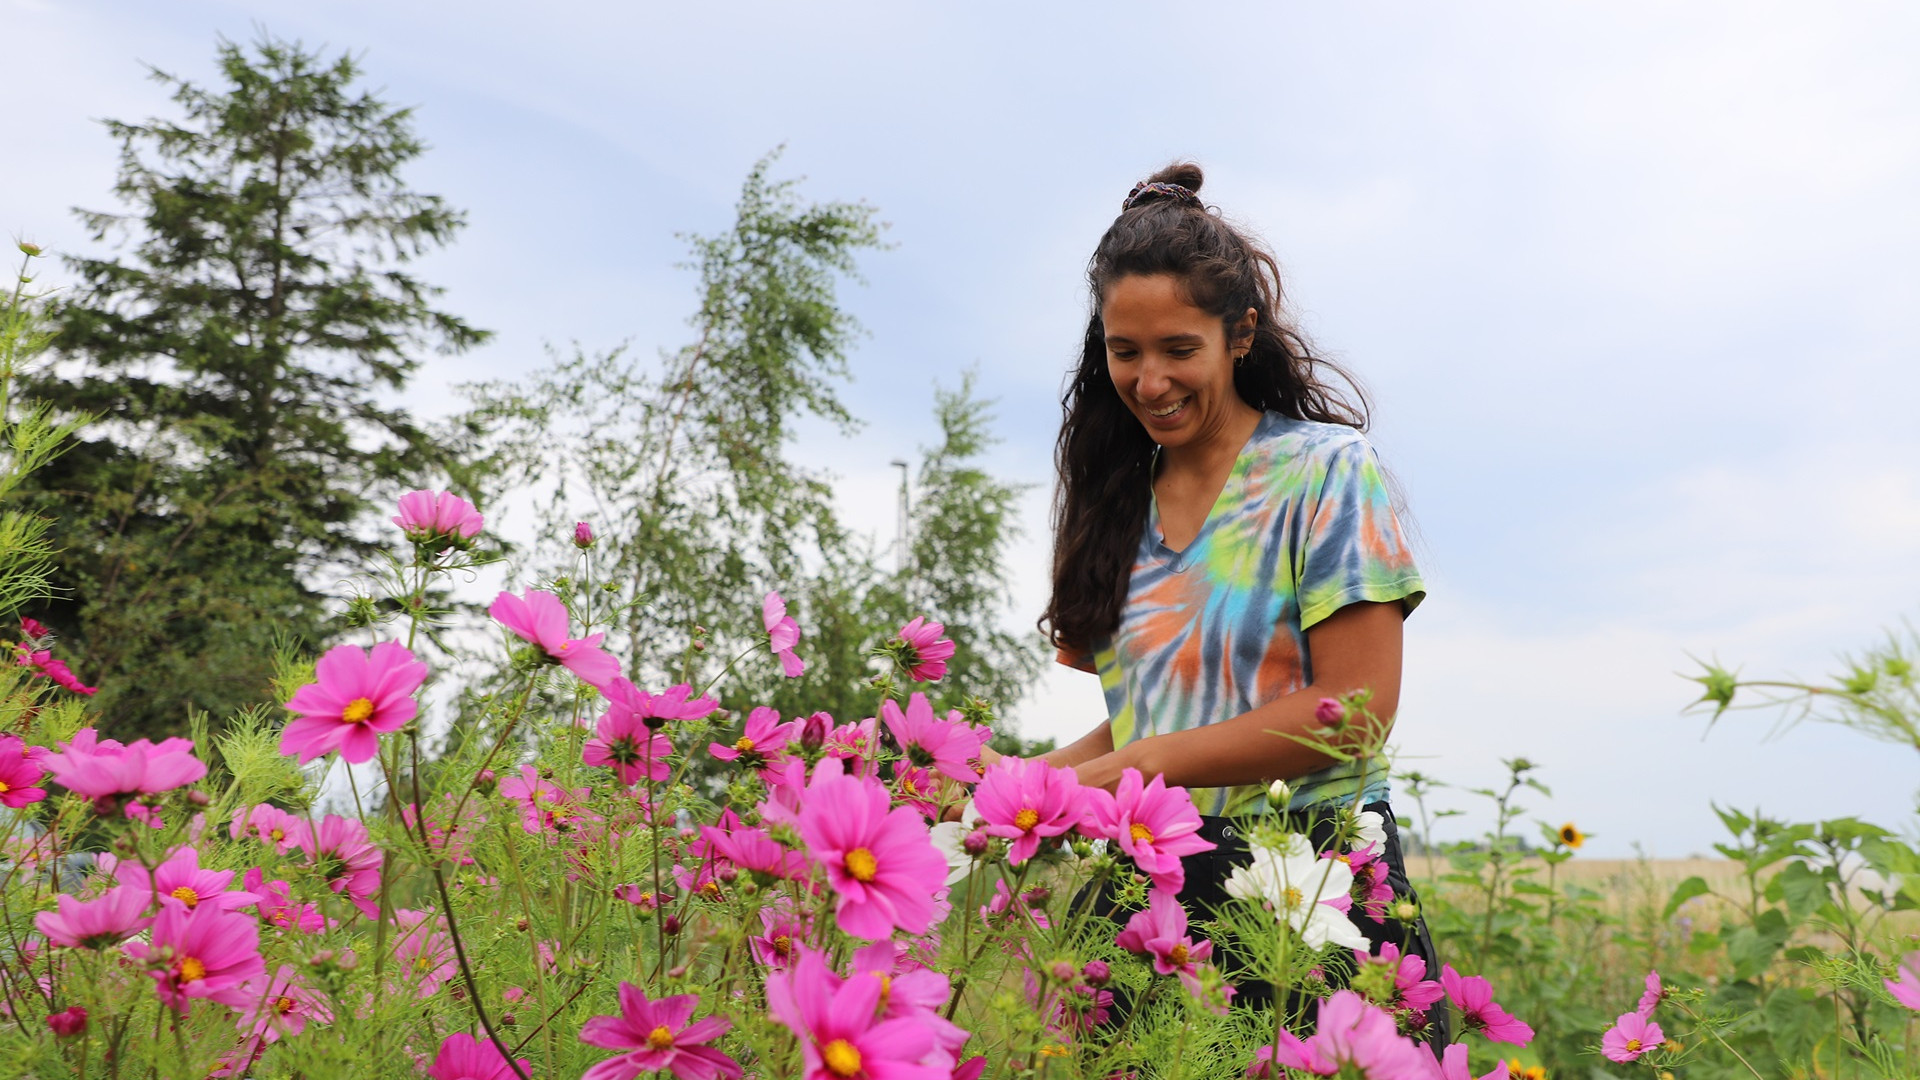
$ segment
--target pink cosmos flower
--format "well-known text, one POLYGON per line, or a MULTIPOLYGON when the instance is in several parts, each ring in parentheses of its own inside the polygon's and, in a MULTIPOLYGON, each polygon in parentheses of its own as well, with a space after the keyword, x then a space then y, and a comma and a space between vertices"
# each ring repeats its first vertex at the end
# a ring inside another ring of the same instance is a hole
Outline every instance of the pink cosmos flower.
POLYGON ((468 541, 482 529, 485 519, 470 503, 450 492, 416 490, 400 497, 397 508, 400 513, 391 520, 401 528, 409 541, 416 543, 428 543, 442 539, 460 541, 468 541))
POLYGON ((1040 758, 1024 759, 1003 756, 986 774, 975 791, 974 802, 975 814, 986 821, 986 834, 1013 840, 1007 856, 1011 864, 1020 865, 1036 854, 1042 839, 1059 836, 1075 828, 1087 816, 1088 796, 1072 768, 1057 768, 1040 758))
POLYGON ((444 1040, 433 1062, 425 1070, 425 1074, 435 1080, 516 1080, 518 1075, 528 1075, 529 1061, 524 1058, 513 1059, 520 1066, 518 1074, 497 1045, 490 1041, 478 1041, 466 1033, 455 1033, 444 1040))
POLYGON ((804 941, 809 931, 807 916, 795 912, 790 902, 783 899, 777 903, 762 907, 759 912, 763 930, 762 935, 748 938, 751 951, 757 961, 775 971, 784 971, 795 962, 800 942, 804 941))
MULTIPOLYGON (((1476 1080, 1470 1072, 1469 1051, 1464 1043, 1453 1043, 1447 1047, 1440 1062, 1439 1080, 1476 1080)), ((1513 1074, 1504 1062, 1496 1061, 1494 1068, 1478 1080, 1508 1080, 1513 1074)))
POLYGON ((127 887, 148 895, 158 904, 174 902, 191 909, 207 903, 224 910, 237 910, 254 905, 260 899, 252 893, 228 890, 236 872, 204 870, 199 866, 197 849, 184 845, 172 853, 150 873, 145 867, 131 860, 117 860, 103 854, 97 864, 127 887))
MULTIPOLYGON (((1393 1017, 1350 990, 1340 990, 1320 1004, 1315 1034, 1304 1041, 1285 1031, 1278 1033, 1277 1047, 1262 1047, 1255 1060, 1256 1067, 1267 1061, 1320 1076, 1353 1075, 1372 1080, 1429 1080, 1435 1070, 1430 1053, 1398 1033, 1393 1017)), ((1261 1075, 1249 1067, 1249 1075, 1261 1075)))
POLYGON ((883 701, 881 711, 885 724, 910 761, 917 766, 935 768, 952 779, 970 783, 981 779, 970 763, 979 756, 981 747, 991 738, 991 729, 965 724, 958 710, 950 710, 946 719, 937 719, 925 696, 917 692, 911 695, 905 712, 891 699, 883 701))
POLYGON ((491 617, 519 637, 540 647, 551 660, 566 667, 583 681, 606 694, 619 674, 619 661, 599 647, 605 633, 594 634, 582 639, 571 639, 569 618, 564 604, 553 594, 537 590, 528 590, 523 599, 503 590, 488 609, 491 617))
POLYGON ((943 624, 929 621, 922 617, 916 617, 899 629, 897 640, 905 646, 906 655, 902 658, 910 678, 917 681, 937 681, 944 677, 947 667, 946 661, 955 654, 956 647, 952 641, 940 637, 945 628, 943 624))
POLYGON ((35 926, 53 945, 101 950, 116 945, 144 929, 153 922, 147 913, 152 900, 149 892, 119 886, 109 890, 97 899, 85 901, 66 893, 55 894, 57 911, 41 911, 35 917, 35 926))
POLYGON ((305 820, 269 804, 262 803, 255 806, 243 815, 235 815, 230 824, 229 834, 233 839, 252 838, 267 844, 279 854, 285 855, 296 846, 300 835, 307 827, 305 820))
POLYGON ((1116 939, 1116 944, 1127 951, 1150 956, 1155 970, 1162 975, 1177 974, 1191 994, 1199 991, 1199 965, 1211 956, 1212 943, 1204 938, 1196 944, 1188 935, 1188 918, 1183 906, 1172 893, 1156 889, 1149 892, 1149 908, 1133 915, 1116 939))
POLYGON ((857 722, 851 722, 833 727, 826 735, 823 746, 827 755, 840 760, 849 773, 860 776, 872 775, 878 751, 878 724, 875 718, 869 717, 857 722))
POLYGON ((1137 769, 1126 768, 1113 794, 1098 789, 1087 788, 1088 816, 1081 829, 1098 838, 1113 840, 1158 887, 1178 895, 1185 882, 1180 857, 1215 848, 1214 844, 1197 835, 1202 822, 1184 787, 1167 787, 1159 774, 1146 783, 1137 769))
MULTIPOLYGON (((45 763, 57 782, 76 794, 101 802, 125 800, 128 796, 159 793, 192 783, 204 777, 207 766, 192 755, 192 741, 170 737, 157 745, 143 738, 125 746, 112 739, 99 739, 95 728, 82 728, 57 752, 46 755, 45 763)), ((130 802, 125 805, 129 817, 144 816, 134 811, 130 802)))
POLYGON ((587 1068, 582 1080, 631 1080, 643 1073, 670 1072, 681 1080, 715 1080, 742 1077, 742 1070, 732 1057, 708 1045, 731 1029, 731 1022, 713 1015, 694 1022, 692 1018, 699 996, 688 993, 651 1002, 641 990, 624 981, 619 986, 620 1016, 595 1016, 584 1023, 579 1040, 594 1046, 630 1051, 587 1068))
POLYGON ((828 970, 820 956, 808 952, 788 973, 768 978, 766 992, 769 1011, 800 1040, 804 1064, 801 1080, 846 1080, 862 1076, 874 1080, 949 1080, 951 1067, 921 1064, 935 1049, 935 1032, 916 1017, 882 1018, 877 1011, 885 983, 878 975, 857 975, 843 981, 828 970))
POLYGON ((1379 954, 1374 955, 1357 948, 1353 949, 1356 965, 1378 964, 1392 968, 1394 972, 1395 1000, 1423 1016, 1431 1005, 1445 996, 1445 989, 1439 982, 1425 979, 1426 963, 1423 957, 1412 953, 1402 955, 1398 946, 1391 942, 1381 944, 1379 954))
POLYGON ((1483 976, 1462 977, 1449 965, 1443 965, 1442 981, 1446 994, 1461 1011, 1463 1023, 1469 1030, 1478 1030, 1490 1040, 1524 1047, 1532 1038, 1534 1033, 1530 1026, 1514 1018, 1492 1000, 1490 983, 1483 976))
POLYGON ((418 708, 413 696, 427 677, 427 664, 416 660, 409 650, 395 642, 380 642, 370 652, 351 644, 333 647, 315 665, 315 681, 299 688, 285 707, 298 715, 284 728, 280 751, 304 764, 337 749, 345 762, 356 764, 371 760, 378 751, 378 735, 398 730, 415 717, 418 708))
POLYGON ((1629 1012, 1618 1017, 1615 1024, 1602 1035, 1602 1055, 1617 1063, 1628 1063, 1636 1061, 1648 1051, 1658 1048, 1666 1038, 1660 1027, 1638 1012, 1629 1012))
POLYGON ((416 997, 424 999, 430 997, 446 982, 454 978, 457 972, 457 964, 450 936, 439 931, 444 922, 431 912, 400 909, 395 912, 395 924, 400 936, 393 947, 397 974, 403 985, 413 987, 416 997))
POLYGON ((14 735, 0 735, 0 805, 15 809, 43 800, 47 793, 40 785, 46 775, 34 756, 28 754, 25 741, 14 735))
MULTIPOLYGON (((999 917, 1013 911, 1013 895, 1005 879, 995 881, 995 893, 989 901, 978 909, 983 922, 991 926, 998 922, 1013 922, 1015 918, 1000 919, 999 917)), ((1031 896, 1023 895, 1021 906, 1036 927, 1043 930, 1050 928, 1050 922, 1043 906, 1032 900, 1031 896)))
POLYGON ((939 1014, 951 996, 951 983, 946 975, 921 965, 911 957, 906 943, 884 939, 855 950, 849 964, 848 975, 872 975, 882 978, 880 1013, 882 1019, 913 1018, 934 1033, 935 1053, 953 1061, 966 1043, 969 1034, 939 1014))
POLYGON ((301 1034, 310 1020, 323 1026, 332 1022, 333 1018, 327 995, 317 990, 304 980, 294 966, 282 964, 269 982, 265 977, 247 982, 238 1027, 252 1038, 271 1043, 286 1035, 301 1034))
POLYGON ((1898 1002, 1915 1011, 1920 1011, 1920 950, 1906 953, 1896 972, 1898 979, 1883 979, 1886 988, 1898 1002))
POLYGON ((782 723, 776 710, 764 706, 755 708, 749 713, 741 736, 730 744, 710 743, 709 750, 714 757, 729 762, 739 761, 747 767, 766 768, 777 765, 781 751, 798 733, 799 725, 797 721, 782 723))
POLYGON ((800 638, 800 633, 796 621, 788 615, 785 600, 776 592, 769 592, 763 600, 763 623, 768 634, 770 651, 780 660, 784 676, 791 678, 804 674, 805 663, 793 652, 800 638))
POLYGON ((1078 983, 1067 987, 1059 995, 1049 995, 1030 968, 1023 971, 1023 981, 1028 1001, 1038 1013, 1049 996, 1053 998, 1052 1009, 1045 1014, 1047 1029, 1062 1038, 1085 1037, 1109 1022, 1114 997, 1113 992, 1078 983))
POLYGON ((837 760, 828 758, 818 764, 799 813, 798 828, 813 858, 825 866, 829 884, 839 896, 836 914, 841 929, 853 936, 871 940, 890 936, 896 927, 914 935, 926 932, 934 916, 934 893, 942 888, 946 875, 946 861, 932 844, 926 824, 916 812, 907 807, 890 808, 886 789, 875 780, 844 775, 837 760))
POLYGON ((86 1009, 80 1006, 72 1006, 62 1012, 51 1014, 46 1018, 46 1023, 50 1031, 58 1037, 71 1038, 84 1032, 87 1026, 88 1014, 86 1009))
POLYGON ((1348 895, 1351 904, 1359 904, 1367 916, 1377 921, 1384 921, 1388 907, 1395 898, 1388 876, 1386 863, 1382 859, 1378 845, 1370 845, 1345 853, 1334 851, 1323 852, 1320 857, 1336 860, 1346 865, 1352 874, 1352 883, 1348 895))
POLYGON ((52 631, 44 624, 33 618, 23 616, 20 621, 23 636, 28 639, 28 642, 36 647, 40 647, 52 637, 52 631))
POLYGON ((156 984, 162 1002, 180 1012, 188 1012, 195 997, 235 1007, 244 1007, 248 998, 247 981, 263 976, 266 967, 259 951, 257 924, 248 916, 207 904, 189 909, 183 904, 165 903, 151 926, 149 943, 131 942, 124 949, 135 960, 145 963, 156 984))
POLYGON ((1636 1006, 1636 1011, 1643 1016, 1650 1017, 1660 1001, 1664 1000, 1666 994, 1657 970, 1650 970, 1645 981, 1645 989, 1636 1006))
POLYGON ((325 920, 314 905, 294 902, 287 881, 266 881, 262 868, 255 867, 247 870, 243 879, 245 890, 257 897, 256 911, 262 923, 284 930, 292 930, 302 934, 315 934, 325 928, 325 920))
POLYGON ((523 765, 518 775, 499 782, 498 794, 520 805, 523 829, 530 834, 539 835, 546 833, 568 834, 574 831, 582 821, 598 820, 583 806, 590 794, 590 788, 582 787, 571 792, 541 777, 533 765, 523 765))
POLYGON ((784 848, 762 829, 741 825, 730 830, 707 826, 701 827, 702 836, 718 855, 739 868, 778 878, 804 880, 809 874, 809 864, 804 854, 784 848))
POLYGON ((634 708, 636 691, 626 679, 616 679, 608 697, 609 707, 596 726, 596 737, 583 744, 582 760, 586 765, 611 767, 622 783, 632 786, 644 779, 658 782, 668 779, 672 772, 669 760, 673 748, 668 737, 650 729, 643 714, 634 708))
POLYGON ((321 868, 330 890, 347 896, 369 918, 378 918, 378 906, 371 899, 380 886, 382 854, 370 842, 367 830, 360 821, 327 814, 316 832, 304 829, 296 844, 314 866, 321 868))
POLYGON ((98 688, 82 684, 64 661, 53 658, 49 650, 30 650, 21 648, 16 662, 21 666, 32 668, 34 675, 48 678, 65 689, 78 694, 90 696, 97 693, 98 688))

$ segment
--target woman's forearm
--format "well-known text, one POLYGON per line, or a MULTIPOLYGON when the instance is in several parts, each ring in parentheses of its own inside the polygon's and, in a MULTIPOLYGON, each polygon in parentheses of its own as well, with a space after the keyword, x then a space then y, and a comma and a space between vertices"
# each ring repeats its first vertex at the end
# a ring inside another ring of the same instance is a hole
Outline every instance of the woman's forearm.
POLYGON ((1110 721, 1102 720, 1099 724, 1079 739, 1065 747, 1058 748, 1043 755, 1042 759, 1056 767, 1071 767, 1113 753, 1110 721))

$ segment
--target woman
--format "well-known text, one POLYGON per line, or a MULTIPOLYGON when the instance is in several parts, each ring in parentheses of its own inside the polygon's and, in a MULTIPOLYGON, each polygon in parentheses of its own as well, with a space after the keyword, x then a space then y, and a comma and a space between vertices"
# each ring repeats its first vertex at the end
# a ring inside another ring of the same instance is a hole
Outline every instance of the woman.
MULTIPOLYGON (((1403 620, 1425 594, 1380 467, 1363 434, 1367 404, 1338 368, 1314 356, 1284 319, 1277 266, 1270 253, 1200 203, 1201 169, 1178 163, 1135 187, 1089 263, 1093 307, 1078 368, 1062 401, 1053 593, 1042 621, 1065 663, 1100 675, 1110 716, 1077 741, 1046 756, 1088 784, 1111 789, 1127 767, 1189 789, 1217 850, 1189 858, 1181 900, 1201 918, 1224 897, 1222 881, 1248 854, 1227 818, 1272 810, 1288 813, 1323 846, 1332 833, 1331 806, 1359 800, 1384 817, 1389 880, 1400 897, 1411 897, 1381 767, 1338 761, 1294 738, 1324 726, 1315 716, 1322 700, 1368 691, 1370 712, 1390 722, 1400 693, 1403 620), (1278 779, 1292 787, 1287 806, 1267 807, 1267 785, 1278 779)), ((1353 920, 1377 947, 1387 941, 1426 957, 1432 978, 1439 970, 1423 924, 1368 919, 1356 905, 1353 920)))

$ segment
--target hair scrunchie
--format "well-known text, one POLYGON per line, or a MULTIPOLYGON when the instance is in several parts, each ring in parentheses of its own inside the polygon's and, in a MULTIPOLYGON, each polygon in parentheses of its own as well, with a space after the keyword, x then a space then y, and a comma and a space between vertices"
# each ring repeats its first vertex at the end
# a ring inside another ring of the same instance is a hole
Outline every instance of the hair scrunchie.
POLYGON ((1122 207, 1123 212, 1143 203, 1163 198, 1204 210, 1204 205, 1195 191, 1175 183, 1141 181, 1134 186, 1124 201, 1122 207))

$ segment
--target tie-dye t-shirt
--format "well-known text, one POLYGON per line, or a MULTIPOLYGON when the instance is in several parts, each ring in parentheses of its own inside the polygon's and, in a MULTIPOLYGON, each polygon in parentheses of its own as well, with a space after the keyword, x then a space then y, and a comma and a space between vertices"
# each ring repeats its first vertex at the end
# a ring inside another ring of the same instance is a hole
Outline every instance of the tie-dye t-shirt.
MULTIPOLYGON (((1349 603, 1402 601, 1409 612, 1424 597, 1424 586, 1392 508, 1390 494, 1373 451, 1362 434, 1350 427, 1296 420, 1269 411, 1248 440, 1201 529, 1185 550, 1176 552, 1162 543, 1157 502, 1148 516, 1116 635, 1087 653, 1062 652, 1062 662, 1098 673, 1106 699, 1114 745, 1231 718, 1299 689, 1313 679, 1306 630, 1349 603)), ((1341 763, 1294 779, 1291 809, 1352 796, 1362 784, 1358 763, 1341 763)), ((1262 785, 1191 790, 1196 805, 1206 814, 1249 814, 1267 809, 1262 785)), ((1377 767, 1364 784, 1367 801, 1386 797, 1386 779, 1377 767)))

